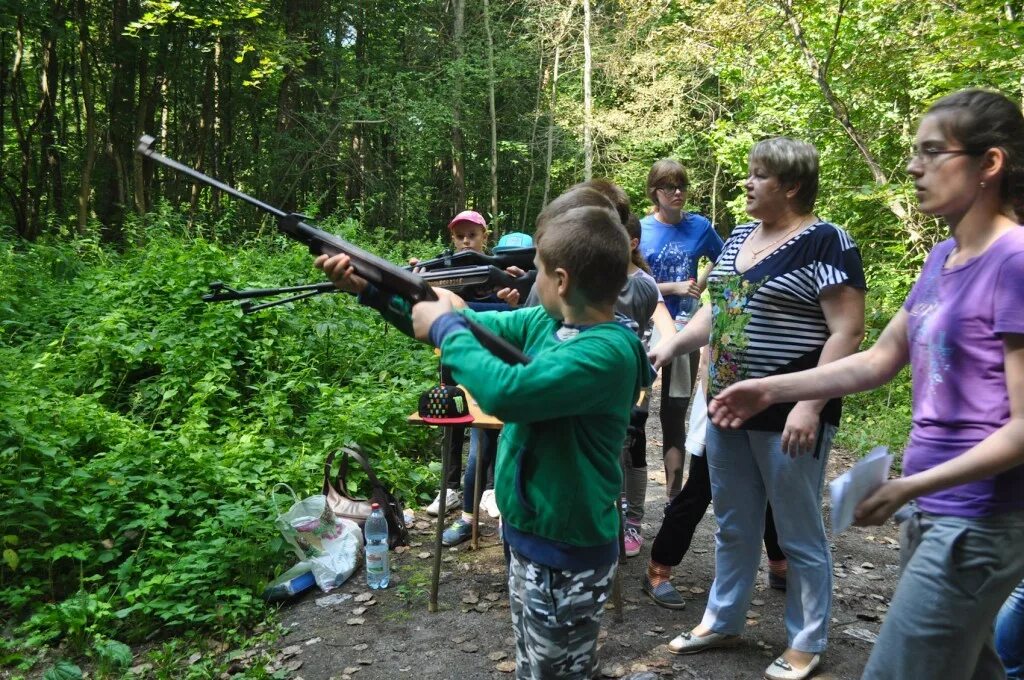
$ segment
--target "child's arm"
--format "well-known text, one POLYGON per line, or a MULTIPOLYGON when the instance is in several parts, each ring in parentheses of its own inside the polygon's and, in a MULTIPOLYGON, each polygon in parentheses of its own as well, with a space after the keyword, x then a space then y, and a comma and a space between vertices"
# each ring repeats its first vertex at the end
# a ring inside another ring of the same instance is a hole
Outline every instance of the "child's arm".
MULTIPOLYGON (((465 329, 459 327, 459 315, 436 315, 429 333, 431 341, 440 346, 455 379, 472 393, 484 411, 508 422, 531 422, 604 411, 616 407, 614 390, 607 389, 612 374, 616 383, 625 380, 636 383, 635 371, 650 371, 641 356, 631 355, 624 345, 610 342, 606 337, 582 335, 568 342, 578 343, 574 351, 546 351, 534 356, 528 365, 510 365, 494 357, 465 329)), ((534 314, 545 314, 539 307, 510 312, 475 314, 468 310, 465 315, 521 348, 526 339, 526 323, 534 314)), ((428 315, 420 316, 421 303, 414 309, 417 331, 428 315)), ((641 377, 641 382, 646 382, 647 375, 641 377)))
MULTIPOLYGON (((385 320, 410 337, 415 337, 412 316, 412 306, 403 298, 383 292, 355 273, 348 257, 343 254, 331 257, 320 255, 313 264, 323 270, 339 289, 357 295, 360 303, 377 310, 385 320)), ((467 305, 459 296, 445 289, 434 288, 447 311, 457 308, 463 308, 467 305)))

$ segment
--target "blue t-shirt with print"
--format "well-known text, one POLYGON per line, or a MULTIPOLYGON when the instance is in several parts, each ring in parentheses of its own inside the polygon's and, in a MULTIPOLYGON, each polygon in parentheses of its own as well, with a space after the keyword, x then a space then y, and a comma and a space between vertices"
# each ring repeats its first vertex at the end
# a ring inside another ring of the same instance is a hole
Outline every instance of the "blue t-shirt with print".
MULTIPOLYGON (((640 251, 648 263, 657 282, 679 282, 696 278, 698 260, 705 256, 714 263, 722 252, 723 242, 707 218, 696 213, 685 213, 677 224, 667 224, 660 221, 652 214, 641 219, 642 229, 640 251)), ((682 309, 691 314, 697 309, 698 301, 694 298, 672 295, 665 295, 665 304, 674 319, 682 309)))

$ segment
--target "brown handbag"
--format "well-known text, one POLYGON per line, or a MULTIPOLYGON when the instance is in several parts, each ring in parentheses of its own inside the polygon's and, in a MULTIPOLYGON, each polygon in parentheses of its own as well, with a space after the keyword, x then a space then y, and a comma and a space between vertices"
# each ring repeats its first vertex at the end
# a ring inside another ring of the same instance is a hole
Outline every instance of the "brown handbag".
POLYGON ((408 544, 409 536, 404 519, 404 509, 402 504, 378 479, 359 447, 343 447, 330 453, 325 461, 323 493, 326 497, 328 506, 338 516, 356 521, 360 527, 364 528, 365 522, 372 510, 372 503, 378 503, 387 521, 389 529, 389 548, 408 544), (349 496, 347 492, 348 457, 355 459, 364 470, 372 487, 371 499, 356 499, 349 496), (335 456, 338 452, 342 454, 337 475, 333 480, 331 474, 335 456))

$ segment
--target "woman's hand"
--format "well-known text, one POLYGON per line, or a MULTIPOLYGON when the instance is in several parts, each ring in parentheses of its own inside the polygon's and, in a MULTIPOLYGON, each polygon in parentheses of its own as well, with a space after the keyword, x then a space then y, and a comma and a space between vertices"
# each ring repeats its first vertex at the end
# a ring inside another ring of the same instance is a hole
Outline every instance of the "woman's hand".
POLYGON ((734 429, 739 427, 742 423, 766 408, 773 402, 762 380, 756 379, 751 379, 736 383, 721 392, 712 399, 709 405, 709 415, 713 424, 718 427, 726 429, 734 429))
POLYGON ((671 362, 675 355, 669 345, 672 343, 666 342, 661 342, 649 351, 648 357, 652 365, 655 369, 660 369, 671 362))
POLYGON ((659 287, 663 295, 667 294, 670 295, 687 296, 695 298, 699 298, 702 292, 701 288, 695 279, 692 278, 685 281, 675 282, 665 282, 659 285, 659 287))
POLYGON ((322 270, 334 284, 338 288, 347 292, 358 294, 363 292, 368 284, 366 280, 355 274, 354 269, 351 265, 351 260, 348 255, 342 253, 334 256, 319 255, 314 262, 314 266, 322 270))
POLYGON ((879 488, 857 505, 854 512, 855 519, 854 524, 858 526, 875 526, 883 524, 901 507, 914 498, 905 477, 884 482, 879 488))
POLYGON ((812 451, 814 447, 820 422, 820 415, 816 408, 807 405, 803 402, 798 402, 790 412, 783 431, 781 439, 782 450, 793 458, 812 451))

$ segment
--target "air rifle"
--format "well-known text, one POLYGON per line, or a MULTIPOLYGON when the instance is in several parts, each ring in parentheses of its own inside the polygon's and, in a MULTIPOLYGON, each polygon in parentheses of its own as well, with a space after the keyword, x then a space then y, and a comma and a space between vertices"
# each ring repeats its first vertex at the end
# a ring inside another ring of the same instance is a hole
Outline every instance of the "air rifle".
POLYGON ((536 270, 534 260, 536 252, 535 247, 524 247, 502 250, 490 255, 471 250, 463 250, 455 253, 447 252, 439 257, 428 260, 420 261, 405 268, 420 271, 431 271, 439 269, 449 269, 455 267, 484 266, 488 265, 503 270, 513 265, 525 271, 536 270))
MULTIPOLYGON (((181 163, 162 155, 151 148, 155 140, 151 135, 142 135, 137 145, 136 152, 160 164, 175 170, 272 215, 276 218, 278 229, 288 237, 305 244, 313 255, 325 254, 331 256, 342 253, 349 256, 355 273, 386 293, 400 296, 412 304, 423 301, 437 301, 437 294, 423 278, 360 248, 334 235, 307 224, 302 215, 282 211, 181 163)), ((530 360, 521 350, 478 324, 467 320, 471 331, 480 343, 497 357, 510 364, 526 364, 530 360)))

